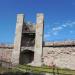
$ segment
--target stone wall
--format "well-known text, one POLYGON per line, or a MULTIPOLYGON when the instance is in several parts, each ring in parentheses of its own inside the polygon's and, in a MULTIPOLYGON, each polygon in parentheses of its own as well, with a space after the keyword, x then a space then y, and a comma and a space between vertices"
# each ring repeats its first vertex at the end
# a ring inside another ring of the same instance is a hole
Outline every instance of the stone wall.
POLYGON ((38 13, 37 15, 36 24, 36 29, 35 42, 34 55, 34 62, 35 64, 33 65, 37 66, 41 66, 42 65, 41 60, 42 52, 42 48, 43 36, 43 32, 44 20, 44 15, 42 13, 38 13))
POLYGON ((66 68, 75 69, 75 59, 74 61, 75 57, 75 47, 43 47, 43 52, 44 64, 49 66, 53 66, 54 65, 62 68, 66 68))
POLYGON ((24 14, 17 14, 17 18, 16 27, 15 35, 14 44, 14 48, 12 54, 12 62, 13 66, 15 66, 19 64, 20 51, 21 43, 22 31, 24 20, 24 14))
POLYGON ((11 64, 11 60, 12 52, 13 48, 0 48, 0 64, 3 66, 7 66, 11 64))

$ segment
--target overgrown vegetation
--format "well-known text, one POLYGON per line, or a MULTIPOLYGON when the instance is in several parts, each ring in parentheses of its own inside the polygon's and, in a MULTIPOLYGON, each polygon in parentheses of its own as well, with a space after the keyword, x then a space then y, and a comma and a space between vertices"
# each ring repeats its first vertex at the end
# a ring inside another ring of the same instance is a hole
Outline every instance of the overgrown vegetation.
POLYGON ((1 67, 0 68, 0 73, 2 73, 6 72, 4 73, 8 72, 17 73, 15 72, 19 73, 17 72, 23 73, 27 72, 36 73, 51 73, 55 75, 55 74, 62 75, 75 75, 75 70, 65 69, 60 68, 56 67, 47 67, 49 66, 38 67, 27 65, 19 65, 13 68, 7 68, 9 69, 1 67))
POLYGON ((42 66, 44 67, 38 67, 25 65, 20 65, 16 67, 16 69, 22 72, 27 72, 40 73, 50 73, 62 75, 75 75, 75 70, 66 69, 62 68, 54 67, 42 66))

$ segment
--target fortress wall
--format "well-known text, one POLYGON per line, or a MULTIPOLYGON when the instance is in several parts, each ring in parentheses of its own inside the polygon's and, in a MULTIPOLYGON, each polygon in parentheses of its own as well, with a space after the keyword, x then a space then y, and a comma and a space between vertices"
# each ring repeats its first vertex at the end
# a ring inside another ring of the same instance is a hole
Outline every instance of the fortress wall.
POLYGON ((10 63, 11 61, 12 52, 13 48, 0 48, 0 62, 3 62, 10 63))
POLYGON ((54 65, 62 68, 66 68, 75 69, 75 47, 43 47, 43 54, 44 60, 44 64, 50 66, 54 65))

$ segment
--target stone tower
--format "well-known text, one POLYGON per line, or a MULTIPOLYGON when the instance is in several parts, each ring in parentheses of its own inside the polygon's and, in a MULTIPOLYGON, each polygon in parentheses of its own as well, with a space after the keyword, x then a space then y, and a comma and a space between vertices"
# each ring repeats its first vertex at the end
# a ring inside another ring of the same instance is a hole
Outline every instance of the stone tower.
POLYGON ((33 25, 29 25, 24 22, 24 15, 22 14, 18 14, 17 17, 16 30, 14 44, 14 48, 12 54, 12 63, 14 66, 20 63, 21 64, 29 64, 33 62, 34 64, 35 62, 35 66, 41 66, 42 64, 41 60, 42 56, 42 53, 43 49, 42 51, 43 37, 43 31, 44 19, 44 15, 42 13, 38 13, 37 15, 36 28, 35 25, 31 24, 33 25))
POLYGON ((14 44, 14 48, 12 54, 12 63, 14 66, 18 64, 19 64, 19 60, 20 52, 21 43, 22 31, 24 20, 24 15, 22 14, 17 14, 17 19, 16 28, 15 37, 14 44))
POLYGON ((42 57, 42 53, 43 49, 42 51, 43 38, 43 32, 44 20, 44 15, 42 13, 38 13, 40 14, 37 14, 37 20, 36 25, 36 29, 35 42, 34 55, 34 60, 35 66, 41 66, 42 64, 42 60, 41 62, 42 57))

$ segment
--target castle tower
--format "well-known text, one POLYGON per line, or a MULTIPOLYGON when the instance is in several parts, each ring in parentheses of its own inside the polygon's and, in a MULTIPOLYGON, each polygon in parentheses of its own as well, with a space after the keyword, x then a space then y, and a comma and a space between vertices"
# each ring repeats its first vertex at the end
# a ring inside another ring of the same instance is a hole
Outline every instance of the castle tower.
POLYGON ((22 14, 17 14, 17 19, 16 28, 15 37, 14 44, 14 48, 12 54, 12 63, 14 66, 18 64, 19 64, 19 60, 20 52, 21 41, 22 31, 24 20, 24 15, 22 14))
POLYGON ((42 65, 41 61, 42 55, 42 50, 43 38, 43 32, 44 20, 44 15, 42 13, 38 13, 37 16, 36 29, 35 42, 34 55, 34 62, 35 64, 33 65, 37 66, 41 66, 42 65))

